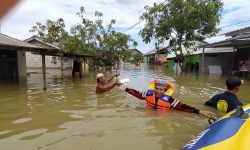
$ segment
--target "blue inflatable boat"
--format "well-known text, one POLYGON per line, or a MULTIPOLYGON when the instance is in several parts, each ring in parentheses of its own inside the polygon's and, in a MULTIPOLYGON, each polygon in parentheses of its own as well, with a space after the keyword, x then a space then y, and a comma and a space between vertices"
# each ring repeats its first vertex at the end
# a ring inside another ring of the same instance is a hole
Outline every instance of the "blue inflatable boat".
POLYGON ((212 124, 206 129, 203 131, 196 137, 183 147, 182 150, 250 150, 250 121, 249 117, 250 111, 250 104, 249 104, 242 107, 238 107, 237 109, 230 112, 212 124))

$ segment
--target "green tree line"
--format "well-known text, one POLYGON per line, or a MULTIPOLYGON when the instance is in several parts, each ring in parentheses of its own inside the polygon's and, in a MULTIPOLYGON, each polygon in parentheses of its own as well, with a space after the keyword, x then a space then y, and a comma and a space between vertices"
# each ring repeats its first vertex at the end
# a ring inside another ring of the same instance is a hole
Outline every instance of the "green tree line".
MULTIPOLYGON (((117 22, 113 18, 107 26, 103 26, 103 21, 102 19, 103 13, 96 11, 95 14, 96 20, 90 20, 85 17, 86 13, 84 7, 80 7, 80 11, 75 14, 80 18, 80 23, 75 25, 70 28, 70 32, 67 32, 65 28, 65 23, 62 17, 55 21, 47 20, 45 24, 38 22, 30 30, 34 35, 40 38, 44 41, 50 43, 57 43, 60 49, 66 52, 71 52, 84 55, 91 56, 95 59, 88 60, 94 65, 99 65, 103 66, 108 65, 112 65, 121 59, 125 62, 129 55, 126 50, 130 47, 135 47, 139 44, 129 36, 123 33, 115 31, 113 25, 117 22)), ((77 61, 82 61, 81 59, 77 61)))

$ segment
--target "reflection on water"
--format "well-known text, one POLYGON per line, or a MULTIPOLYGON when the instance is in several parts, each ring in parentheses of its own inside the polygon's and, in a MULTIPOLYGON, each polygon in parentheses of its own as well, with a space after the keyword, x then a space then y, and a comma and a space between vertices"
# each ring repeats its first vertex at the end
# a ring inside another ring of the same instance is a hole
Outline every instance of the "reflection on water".
MULTIPOLYGON (((19 149, 26 150, 53 150, 57 149, 64 150, 73 149, 77 150, 88 149, 97 149, 101 150, 106 149, 133 149, 158 150, 179 149, 202 130, 208 126, 207 119, 202 116, 178 111, 170 111, 166 113, 150 110, 145 108, 145 102, 137 99, 124 92, 120 91, 116 88, 109 92, 98 95, 94 94, 96 82, 95 76, 97 72, 91 72, 85 73, 84 79, 72 78, 70 71, 62 73, 57 70, 47 70, 47 91, 43 91, 43 84, 41 70, 32 70, 27 78, 27 82, 22 82, 19 84, 1 84, 0 87, 0 149, 7 150, 19 149)), ((203 103, 213 95, 217 93, 225 90, 225 76, 201 76, 197 74, 175 74, 166 70, 161 66, 150 66, 142 65, 138 68, 131 65, 123 65, 120 70, 121 78, 130 78, 130 82, 127 85, 140 91, 146 91, 151 80, 155 78, 160 79, 164 79, 174 84, 176 88, 175 97, 183 102, 201 109, 205 109, 213 111, 219 115, 223 115, 212 108, 204 107, 203 103)), ((246 81, 238 95, 244 104, 249 102, 249 85, 246 81)), ((108 69, 106 74, 110 75, 112 71, 108 69)))

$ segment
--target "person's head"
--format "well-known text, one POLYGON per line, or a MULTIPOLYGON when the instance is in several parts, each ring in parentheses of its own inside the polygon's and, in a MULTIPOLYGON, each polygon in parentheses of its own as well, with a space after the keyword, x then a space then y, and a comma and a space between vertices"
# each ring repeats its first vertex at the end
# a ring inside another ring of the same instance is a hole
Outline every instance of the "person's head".
POLYGON ((238 77, 236 76, 233 76, 229 77, 226 81, 226 85, 228 90, 235 90, 235 92, 237 92, 242 84, 244 84, 244 80, 242 80, 238 77))
POLYGON ((166 81, 158 80, 157 80, 155 84, 155 90, 154 88, 155 94, 155 96, 158 98, 163 95, 166 90, 166 81))
POLYGON ((100 73, 98 73, 96 77, 97 81, 97 83, 102 83, 106 82, 106 78, 105 78, 104 74, 100 73))

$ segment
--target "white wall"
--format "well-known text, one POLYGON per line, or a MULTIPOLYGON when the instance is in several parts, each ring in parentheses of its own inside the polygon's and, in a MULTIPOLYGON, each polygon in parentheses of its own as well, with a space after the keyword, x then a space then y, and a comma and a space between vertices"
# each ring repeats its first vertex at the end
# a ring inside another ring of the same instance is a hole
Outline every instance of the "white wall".
MULTIPOLYGON (((42 56, 40 55, 30 53, 32 52, 27 52, 26 55, 27 68, 42 68, 42 56)), ((46 68, 61 68, 61 61, 58 60, 58 57, 56 57, 57 63, 52 63, 53 57, 54 56, 45 56, 46 68)), ((64 64, 64 68, 70 68, 72 67, 72 63, 73 63, 71 59, 70 61, 69 61, 64 64)))

